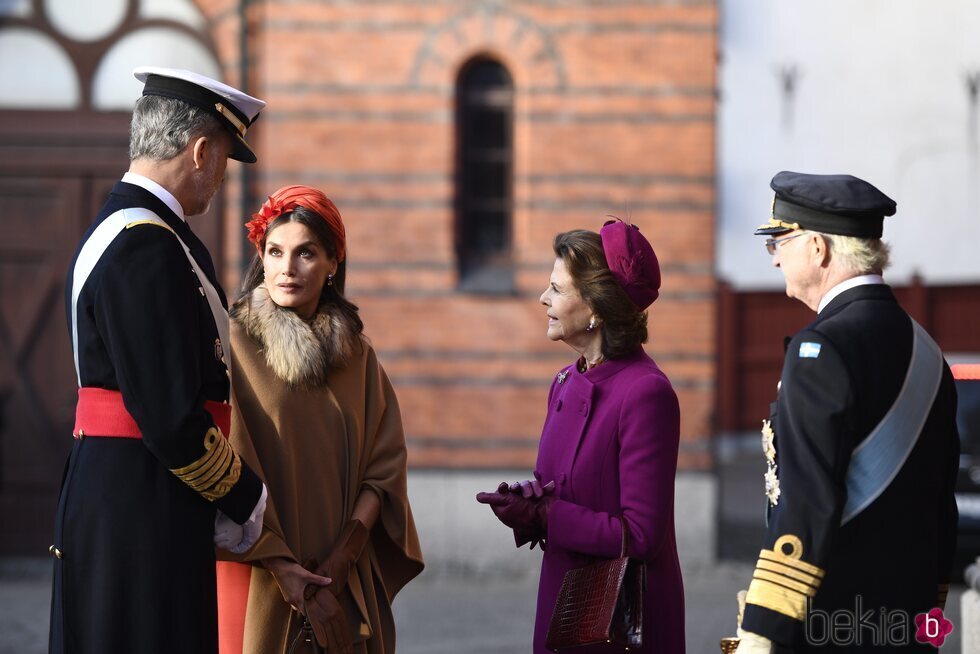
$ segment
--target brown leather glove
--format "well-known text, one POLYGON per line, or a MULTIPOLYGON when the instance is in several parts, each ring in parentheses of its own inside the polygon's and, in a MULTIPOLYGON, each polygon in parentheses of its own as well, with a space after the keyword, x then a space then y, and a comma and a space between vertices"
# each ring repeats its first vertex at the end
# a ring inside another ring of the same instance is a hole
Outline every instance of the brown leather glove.
POLYGON ((306 589, 304 593, 305 600, 304 607, 306 618, 310 624, 318 644, 330 654, 353 654, 353 645, 346 616, 336 596, 329 591, 329 587, 316 586, 311 584, 306 589))
POLYGON ((369 533, 364 523, 356 519, 351 519, 345 526, 337 541, 326 560, 318 568, 314 573, 331 578, 333 582, 325 588, 331 591, 336 597, 346 588, 349 579, 350 569, 360 557, 369 538, 369 533))
POLYGON ((306 615, 313 629, 317 642, 331 654, 350 654, 353 650, 352 638, 347 618, 338 598, 347 586, 351 568, 359 558, 369 538, 369 533, 364 523, 356 519, 351 519, 345 526, 326 560, 315 569, 315 574, 328 577, 333 581, 327 586, 308 585, 304 592, 306 615))

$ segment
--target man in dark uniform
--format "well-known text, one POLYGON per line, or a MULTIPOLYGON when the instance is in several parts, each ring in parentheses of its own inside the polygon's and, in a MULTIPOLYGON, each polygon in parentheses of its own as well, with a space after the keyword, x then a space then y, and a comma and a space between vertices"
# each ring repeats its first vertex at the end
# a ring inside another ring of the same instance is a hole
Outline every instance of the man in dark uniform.
MULTIPOLYGON (((916 638, 924 633, 915 617, 944 605, 956 539, 957 511, 953 492, 959 448, 955 418, 956 398, 951 374, 937 346, 900 306, 881 276, 888 260, 888 247, 881 241, 883 218, 895 214, 895 203, 869 183, 848 175, 815 175, 781 172, 770 183, 775 195, 771 219, 754 233, 768 236, 766 247, 785 277, 786 293, 817 312, 817 318, 788 342, 776 403, 763 426, 763 445, 767 458, 768 532, 746 598, 738 652, 805 651, 828 649, 863 652, 926 649, 916 638)), ((948 628, 935 612, 924 629, 930 637, 948 628)))
POLYGON ((243 135, 265 103, 207 77, 176 69, 146 68, 133 71, 146 86, 135 107, 131 126, 130 169, 117 185, 79 247, 68 275, 66 306, 80 389, 73 446, 64 475, 51 551, 55 558, 50 641, 51 653, 122 653, 213 654, 217 648, 214 544, 239 552, 249 548, 261 531, 266 487, 226 441, 230 411, 227 345, 227 304, 208 251, 186 223, 185 216, 203 213, 222 182, 228 157, 250 163, 256 160, 243 135))

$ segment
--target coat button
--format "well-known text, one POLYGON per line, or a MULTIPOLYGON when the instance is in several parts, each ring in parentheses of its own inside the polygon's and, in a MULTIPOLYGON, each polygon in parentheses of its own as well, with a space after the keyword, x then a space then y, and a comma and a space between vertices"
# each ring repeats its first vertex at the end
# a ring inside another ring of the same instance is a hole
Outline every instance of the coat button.
POLYGON ((561 411, 563 404, 563 402, 560 398, 557 402, 556 408, 556 412, 559 411, 561 411))
POLYGON ((62 559, 63 555, 61 551, 53 545, 52 544, 49 548, 49 552, 53 555, 58 559, 62 559))

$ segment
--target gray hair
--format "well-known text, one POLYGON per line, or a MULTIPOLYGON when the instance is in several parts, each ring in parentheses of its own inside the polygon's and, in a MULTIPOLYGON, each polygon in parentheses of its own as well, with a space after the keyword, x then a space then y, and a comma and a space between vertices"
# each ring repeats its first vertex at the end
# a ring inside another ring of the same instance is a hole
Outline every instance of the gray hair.
POLYGON ((181 100, 152 95, 140 97, 135 106, 132 117, 130 133, 130 160, 149 159, 156 161, 166 161, 175 157, 183 151, 191 140, 200 136, 213 137, 223 129, 220 123, 212 116, 202 109, 181 100))
POLYGON ((890 252, 889 246, 880 239, 863 238, 846 236, 834 234, 822 234, 828 243, 830 251, 834 257, 839 259, 843 268, 855 274, 880 274, 889 266, 890 252))

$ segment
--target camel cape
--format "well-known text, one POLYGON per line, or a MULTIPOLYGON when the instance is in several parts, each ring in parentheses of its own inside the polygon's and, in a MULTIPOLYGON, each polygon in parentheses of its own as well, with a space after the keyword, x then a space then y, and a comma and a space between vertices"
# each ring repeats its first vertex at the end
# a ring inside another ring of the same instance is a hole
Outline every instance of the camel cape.
POLYGON ((230 438, 240 454, 267 483, 269 496, 262 537, 251 550, 237 560, 250 564, 218 563, 220 654, 286 652, 301 622, 284 600, 274 579, 258 562, 267 557, 283 556, 304 565, 325 560, 351 514, 358 494, 368 488, 382 499, 382 509, 366 549, 351 574, 349 584, 341 600, 347 611, 357 651, 381 654, 394 651, 394 624, 390 607, 395 594, 424 567, 406 488, 406 449, 398 404, 391 385, 371 345, 345 322, 343 316, 325 304, 309 325, 292 312, 277 307, 260 286, 247 302, 240 302, 233 315, 231 334, 234 406, 230 438))

